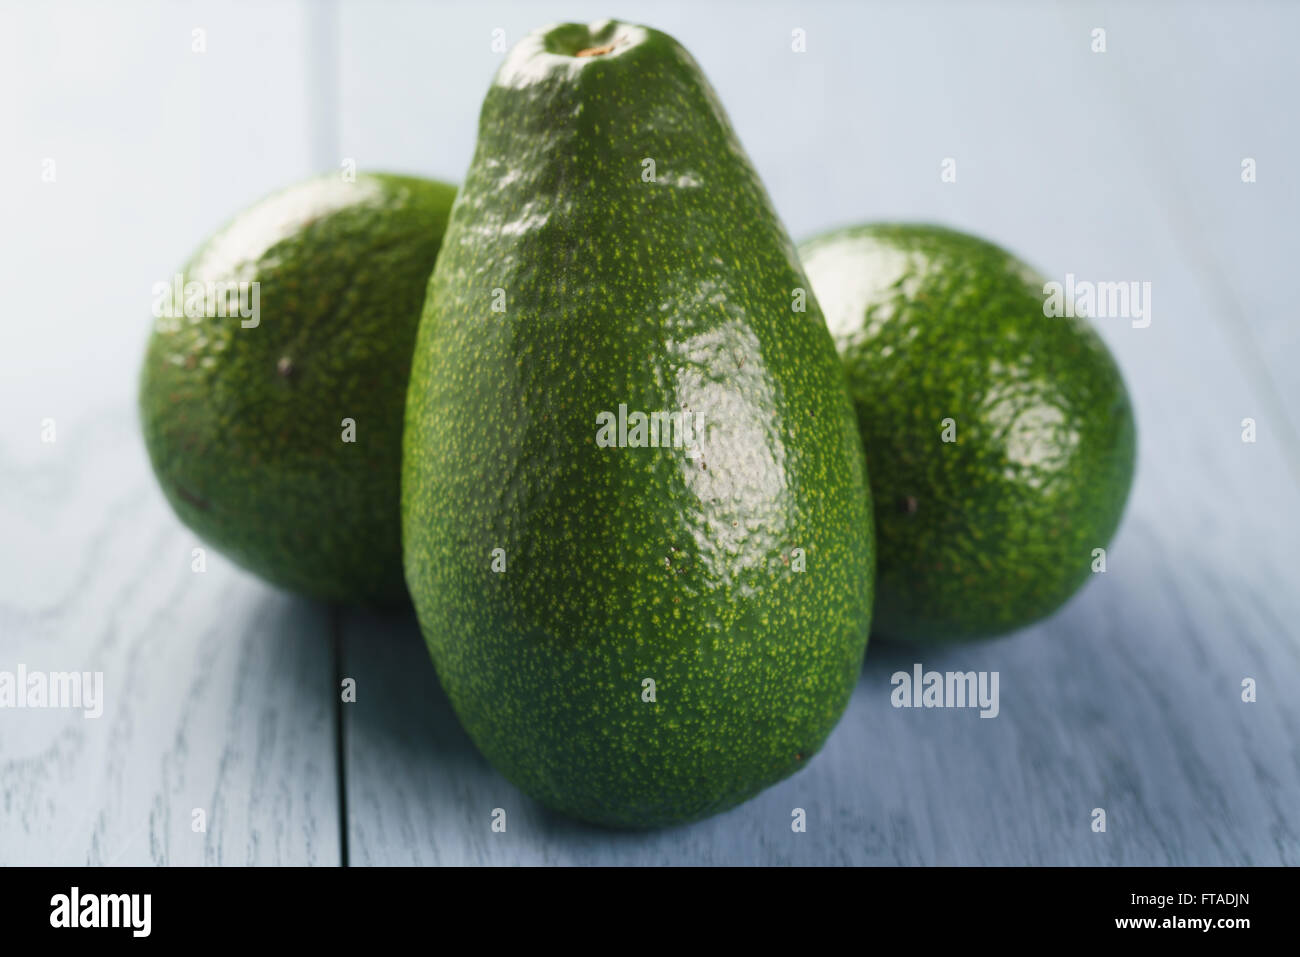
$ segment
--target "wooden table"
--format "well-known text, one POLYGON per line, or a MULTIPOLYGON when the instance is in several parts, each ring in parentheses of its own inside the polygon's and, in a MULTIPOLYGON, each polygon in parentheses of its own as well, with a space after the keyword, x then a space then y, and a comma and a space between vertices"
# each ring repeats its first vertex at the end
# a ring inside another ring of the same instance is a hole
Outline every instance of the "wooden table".
MULTIPOLYGON (((205 573, 190 570, 195 538, 171 515, 148 470, 133 403, 154 281, 167 280, 206 233, 268 190, 347 161, 459 180, 471 154, 479 99, 498 61, 493 29, 512 43, 539 18, 528 6, 298 3, 258 5, 7 5, 0 14, 1 246, 4 310, 0 378, 0 669, 103 671, 106 703, 98 721, 63 710, 0 710, 0 864, 352 864, 605 863, 1300 864, 1299 391, 1295 302, 1300 155, 1295 109, 1297 9, 1263 4, 1040 8, 1034 5, 765 6, 711 9, 691 1, 629 10, 681 38, 707 71, 795 237, 847 221, 886 218, 940 221, 989 236, 1052 275, 1152 283, 1152 323, 1097 320, 1125 373, 1139 416, 1141 462, 1127 516, 1102 573, 1049 622, 993 643, 923 652, 873 645, 844 721, 808 769, 732 812, 692 826, 645 834, 607 833, 546 814, 489 768, 458 727, 410 616, 332 608, 277 592, 209 552, 205 573), (992 721, 965 710, 897 710, 890 705, 890 675, 919 661, 928 669, 1000 672, 1002 712, 992 721), (338 702, 341 677, 357 679, 357 703, 338 702), (807 833, 791 832, 792 808, 807 810, 807 833), (506 833, 490 830, 496 807, 509 813, 506 833), (957 182, 940 181, 944 158, 956 160, 957 182), (1094 27, 1106 29, 1106 53, 1092 52, 1094 27), (1257 161, 1257 182, 1241 181, 1245 157, 1257 161), (1257 442, 1242 442, 1242 419, 1256 421, 1257 442), (1106 809, 1107 831, 1093 832, 1093 808, 1106 809), (805 30, 807 52, 791 50, 793 30, 805 30), (1243 679, 1255 681, 1257 701, 1243 702, 1243 679)), ((595 19, 603 5, 573 2, 568 15, 595 19)))

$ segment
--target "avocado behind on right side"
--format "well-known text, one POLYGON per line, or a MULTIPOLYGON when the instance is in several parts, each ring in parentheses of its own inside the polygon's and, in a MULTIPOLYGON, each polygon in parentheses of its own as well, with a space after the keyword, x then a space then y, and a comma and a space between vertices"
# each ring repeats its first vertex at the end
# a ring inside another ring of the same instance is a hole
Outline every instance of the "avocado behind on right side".
POLYGON ((1044 279, 1001 248, 975 236, 932 225, 880 223, 839 229, 801 244, 801 257, 843 359, 864 444, 875 506, 878 570, 873 634, 890 639, 926 641, 987 638, 1021 628, 1054 612, 1083 584, 1120 523, 1135 466, 1135 418, 1119 369, 1103 342, 1084 318, 1044 316, 1044 279))

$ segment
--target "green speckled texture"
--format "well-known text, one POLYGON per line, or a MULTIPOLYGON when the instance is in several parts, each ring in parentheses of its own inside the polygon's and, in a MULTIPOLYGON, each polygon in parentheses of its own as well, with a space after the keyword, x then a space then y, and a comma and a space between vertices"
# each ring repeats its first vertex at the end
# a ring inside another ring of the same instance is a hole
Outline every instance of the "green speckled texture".
POLYGON ((833 341, 811 296, 805 313, 792 310, 792 289, 808 287, 794 249, 697 64, 673 39, 653 30, 608 22, 538 30, 512 51, 485 99, 475 157, 455 208, 420 330, 408 399, 403 494, 407 579, 439 677, 468 733, 493 764, 526 793, 569 815, 606 825, 646 827, 697 818, 733 806, 806 765, 836 724, 857 678, 869 630, 873 549, 864 459, 833 341), (683 448, 599 447, 596 417, 621 405, 643 411, 690 410, 706 432, 696 460, 683 448), (493 289, 504 289, 506 312, 492 312, 493 289), (506 571, 492 572, 493 548, 504 549, 506 571), (656 160, 656 182, 642 181, 646 157, 656 160), (655 681, 656 702, 641 700, 646 678, 655 681), (613 51, 585 57, 570 54, 611 43, 613 51))
POLYGON ((1038 620, 1061 606, 1092 573, 1093 549, 1107 546, 1121 519, 1136 463, 1133 411, 1118 367, 1086 319, 1044 317, 1044 279, 998 247, 975 237, 932 225, 872 224, 833 232, 801 245, 803 261, 845 363, 867 456, 876 511, 878 558, 875 634, 899 640, 956 640, 996 636, 1038 620), (944 418, 955 419, 956 442, 943 443, 944 418))
POLYGON ((424 296, 454 198, 452 186, 411 177, 361 173, 350 183, 337 174, 310 180, 275 194, 242 213, 205 244, 182 271, 186 281, 259 282, 259 323, 244 329, 239 315, 156 318, 141 377, 140 406, 144 437, 160 486, 179 517, 207 543, 274 584, 322 599, 376 603, 398 602, 405 595, 400 546, 400 459, 406 382, 424 296), (344 442, 343 418, 355 420, 355 443, 344 442))

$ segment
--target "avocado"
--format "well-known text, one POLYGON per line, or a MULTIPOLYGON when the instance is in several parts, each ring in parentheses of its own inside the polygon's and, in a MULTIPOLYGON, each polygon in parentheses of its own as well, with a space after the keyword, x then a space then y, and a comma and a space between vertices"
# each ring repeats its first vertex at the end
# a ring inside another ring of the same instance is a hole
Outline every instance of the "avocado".
POLYGON ((381 603, 400 601, 405 595, 400 546, 400 469, 403 410, 411 354, 427 285, 449 216, 454 188, 415 177, 360 173, 352 183, 335 174, 312 179, 270 196, 243 212, 205 243, 173 281, 155 286, 154 323, 140 379, 140 409, 144 440, 160 486, 179 518, 205 542, 274 584, 321 599, 381 603))
POLYGON ((870 624, 873 542, 864 456, 835 348, 788 237, 700 67, 673 38, 647 27, 605 21, 547 27, 528 35, 508 55, 484 99, 475 156, 456 201, 419 330, 408 397, 402 484, 406 577, 429 650, 453 707, 482 753, 517 787, 556 811, 596 824, 640 828, 691 820, 735 805, 806 765, 838 720, 858 676, 870 624))
POLYGON ((929 224, 870 224, 837 230, 801 245, 803 261, 844 362, 868 461, 876 519, 878 570, 874 634, 885 639, 939 641, 993 637, 1039 620, 1061 606, 1092 573, 1096 550, 1107 546, 1120 521, 1135 467, 1135 418, 1119 369, 1098 335, 1084 319, 1044 316, 1044 279, 1002 249, 976 237, 929 224))

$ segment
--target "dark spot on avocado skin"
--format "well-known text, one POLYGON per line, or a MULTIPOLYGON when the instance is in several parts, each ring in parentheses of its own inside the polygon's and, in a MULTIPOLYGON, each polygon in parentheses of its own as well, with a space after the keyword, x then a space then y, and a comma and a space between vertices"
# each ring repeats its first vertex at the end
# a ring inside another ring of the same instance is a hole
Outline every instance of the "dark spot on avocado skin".
POLYGON ((877 511, 878 577, 874 628, 878 636, 903 640, 951 640, 993 637, 1034 622, 1056 610, 1089 577, 1093 549, 1107 545, 1119 524, 1135 467, 1136 429, 1128 394, 1115 361, 1087 320, 1043 316, 1043 278, 1001 249, 980 239, 940 227, 905 224, 874 224, 835 231, 800 246, 807 272, 842 354, 867 457, 874 500, 900 503, 897 509, 877 511), (956 442, 939 442, 940 424, 949 417, 955 421, 956 442))
POLYGON ((258 324, 244 328, 240 315, 159 319, 150 338, 140 383, 141 424, 150 461, 178 516, 207 543, 274 584, 327 600, 386 603, 404 600, 400 539, 400 462, 406 371, 427 284, 453 198, 452 187, 416 178, 360 173, 352 184, 333 174, 300 183, 257 203, 203 245, 183 270, 186 281, 259 282, 258 324), (360 423, 357 443, 341 442, 341 420, 348 416, 360 423))
POLYGON ((173 488, 178 496, 179 496, 185 501, 202 511, 209 511, 211 508, 211 503, 190 491, 183 486, 177 483, 173 483, 173 488))
MULTIPOLYGON (((696 819, 734 806, 805 765, 838 721, 857 679, 871 617, 872 525, 864 461, 837 355, 818 311, 792 315, 789 290, 806 283, 793 249, 708 85, 675 40, 649 30, 608 57, 518 63, 512 52, 484 102, 477 147, 432 282, 411 374, 402 483, 407 578, 438 675, 467 731, 492 764, 524 792, 564 814, 613 827, 651 827, 696 819), (599 448, 592 440, 596 415, 620 405, 647 412, 687 409, 706 424, 707 441, 697 462, 679 448, 599 448), (793 575, 776 559, 793 541, 818 558, 807 572, 793 575), (494 581, 484 570, 480 542, 504 548, 514 564, 494 581), (487 312, 493 287, 509 290, 507 313, 487 312), (659 157, 658 182, 641 180, 643 156, 659 157), (655 704, 633 693, 647 676, 656 682, 655 704)), ((572 49, 593 46, 579 34, 572 49)))

